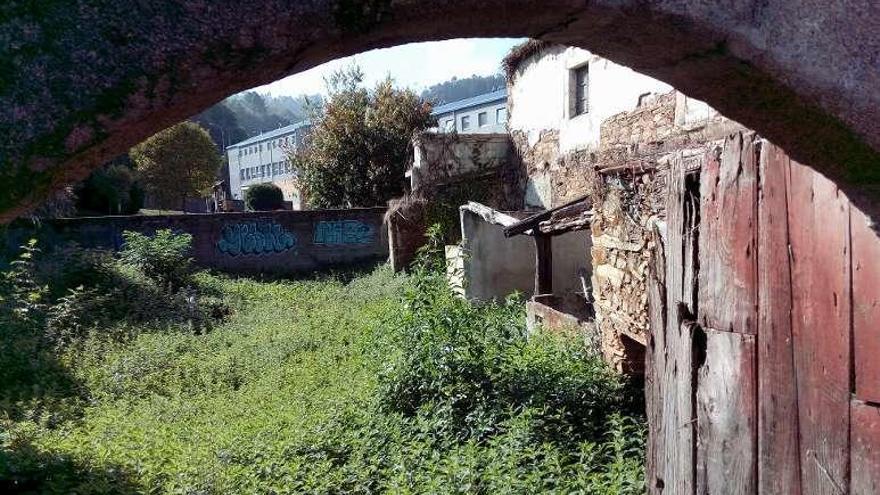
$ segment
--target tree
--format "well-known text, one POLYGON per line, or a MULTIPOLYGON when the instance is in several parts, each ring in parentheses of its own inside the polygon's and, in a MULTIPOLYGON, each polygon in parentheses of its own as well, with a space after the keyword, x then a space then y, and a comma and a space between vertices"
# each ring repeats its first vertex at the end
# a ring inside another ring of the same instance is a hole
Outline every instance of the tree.
POLYGON ((371 90, 362 87, 363 73, 356 65, 332 74, 327 80, 329 97, 321 109, 312 116, 313 128, 309 145, 289 158, 295 170, 299 171, 299 184, 310 206, 314 208, 369 206, 384 204, 390 199, 401 195, 404 189, 405 173, 411 152, 411 139, 415 132, 427 129, 435 124, 430 105, 410 90, 394 88, 391 78, 384 80, 371 90))
POLYGON ((283 192, 279 187, 271 183, 261 183, 253 186, 248 189, 246 193, 246 205, 249 210, 258 211, 268 211, 282 209, 284 205, 283 192))
POLYGON ((209 134, 200 126, 192 122, 183 122, 162 131, 149 138, 131 149, 129 154, 141 177, 144 187, 160 208, 169 209, 183 209, 186 198, 201 196, 211 187, 221 164, 221 159, 209 134))
POLYGON ((125 215, 137 213, 143 207, 144 192, 128 155, 122 155, 110 161, 94 172, 84 181, 75 187, 76 207, 79 214, 116 215, 125 215))

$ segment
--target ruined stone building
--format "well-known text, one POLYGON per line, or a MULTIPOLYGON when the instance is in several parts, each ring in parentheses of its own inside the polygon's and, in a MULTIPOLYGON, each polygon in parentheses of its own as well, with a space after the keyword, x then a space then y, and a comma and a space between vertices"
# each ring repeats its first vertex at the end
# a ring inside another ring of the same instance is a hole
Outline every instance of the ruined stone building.
POLYGON ((553 209, 587 195, 591 247, 585 254, 592 268, 589 299, 595 316, 595 331, 605 358, 620 369, 641 373, 648 326, 646 278, 650 255, 652 225, 664 217, 665 163, 674 155, 684 154, 701 158, 728 132, 740 126, 724 118, 705 103, 687 97, 666 84, 581 49, 531 41, 514 49, 505 60, 509 84, 509 136, 521 166, 525 207, 553 209))
MULTIPOLYGON (((530 41, 514 49, 504 61, 508 79, 508 120, 506 133, 467 135, 428 132, 414 139, 414 161, 408 173, 412 190, 451 191, 433 195, 430 205, 447 200, 456 204, 461 252, 451 249, 449 263, 461 275, 464 295, 475 300, 499 298, 516 290, 533 299, 528 303, 530 324, 578 327, 617 369, 641 374, 649 324, 647 278, 655 225, 664 223, 668 163, 672 158, 681 158, 697 171, 706 155, 721 145, 726 135, 743 127, 725 118, 704 103, 681 94, 668 85, 581 49, 530 41), (510 236, 510 230, 546 238, 548 275, 542 288, 536 272, 541 262, 535 243, 521 235, 510 236), (516 224, 534 219, 528 228, 516 228, 516 224)), ((425 219, 409 237, 401 226, 414 217, 411 211, 391 223, 392 258, 403 265, 421 241, 425 219)))

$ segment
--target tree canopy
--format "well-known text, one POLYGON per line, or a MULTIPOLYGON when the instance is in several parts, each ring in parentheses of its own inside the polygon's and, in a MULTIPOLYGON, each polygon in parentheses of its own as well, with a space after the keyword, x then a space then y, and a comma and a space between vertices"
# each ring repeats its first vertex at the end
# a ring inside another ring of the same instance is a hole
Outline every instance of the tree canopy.
POLYGON ((131 149, 129 154, 142 178, 142 183, 148 194, 161 209, 182 209, 186 198, 200 196, 206 193, 213 183, 222 161, 211 138, 203 127, 188 121, 177 124, 154 135, 131 149))
POLYGON ((76 198, 76 207, 79 214, 118 215, 125 215, 137 213, 143 205, 144 193, 138 177, 127 156, 123 155, 95 171, 84 181, 76 186, 73 191, 76 198))
POLYGON ((435 124, 430 104, 408 89, 395 88, 391 79, 384 80, 371 89, 363 87, 363 72, 355 65, 332 74, 327 80, 329 97, 319 111, 312 116, 313 128, 309 145, 289 157, 298 173, 300 185, 310 207, 319 208, 370 206, 380 205, 403 193, 406 170, 411 152, 411 139, 414 133, 428 128, 435 124))

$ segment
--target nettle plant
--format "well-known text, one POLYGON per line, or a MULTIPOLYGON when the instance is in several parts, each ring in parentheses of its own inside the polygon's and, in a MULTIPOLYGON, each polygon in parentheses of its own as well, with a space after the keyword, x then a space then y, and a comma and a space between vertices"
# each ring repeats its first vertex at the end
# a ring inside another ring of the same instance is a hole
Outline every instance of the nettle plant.
POLYGON ((179 288, 187 285, 193 272, 192 260, 190 256, 192 241, 192 235, 185 233, 175 234, 169 229, 157 230, 154 236, 148 236, 137 232, 125 231, 123 235, 125 243, 120 253, 120 260, 139 269, 147 276, 161 285, 179 288))
POLYGON ((25 323, 33 320, 41 315, 45 309, 45 299, 49 288, 39 283, 34 274, 34 257, 40 252, 36 239, 30 239, 21 249, 19 255, 10 262, 8 269, 0 274, 0 322, 8 324, 25 323))

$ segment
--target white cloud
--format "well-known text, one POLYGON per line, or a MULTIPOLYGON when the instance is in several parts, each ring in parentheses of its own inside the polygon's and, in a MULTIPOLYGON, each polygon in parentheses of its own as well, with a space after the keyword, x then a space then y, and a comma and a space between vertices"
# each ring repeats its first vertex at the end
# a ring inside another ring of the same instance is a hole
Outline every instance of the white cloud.
POLYGON ((420 90, 427 86, 456 77, 467 77, 474 74, 487 75, 500 71, 500 61, 510 48, 522 40, 516 39, 454 39, 438 42, 416 43, 384 49, 374 50, 353 56, 335 60, 301 73, 297 74, 255 89, 260 92, 268 92, 275 95, 290 95, 324 93, 324 77, 353 62, 357 63, 364 71, 367 84, 371 85, 389 75, 400 85, 420 90))

